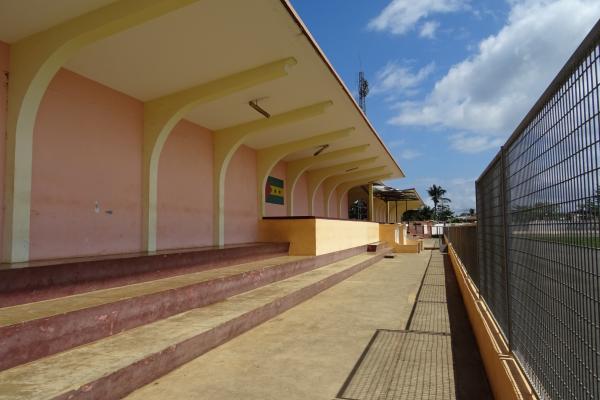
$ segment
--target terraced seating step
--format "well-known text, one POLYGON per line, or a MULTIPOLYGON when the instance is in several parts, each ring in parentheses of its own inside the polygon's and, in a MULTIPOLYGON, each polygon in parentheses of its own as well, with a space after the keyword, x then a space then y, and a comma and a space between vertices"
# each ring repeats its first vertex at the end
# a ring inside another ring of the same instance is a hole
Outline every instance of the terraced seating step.
POLYGON ((377 254, 363 253, 231 297, 223 301, 177 314, 73 349, 5 370, 0 373, 0 399, 114 399, 119 398, 221 344, 330 287, 380 260, 386 253, 382 252, 377 254))
POLYGON ((4 307, 113 287, 120 286, 219 267, 288 254, 289 243, 248 243, 244 244, 164 251, 145 253, 104 256, 64 260, 37 261, 26 263, 0 264, 0 307, 4 307))
POLYGON ((221 301, 231 296, 302 273, 365 251, 365 246, 315 257, 284 256, 186 274, 113 288, 99 290, 32 303, 0 308, 0 371, 106 337, 195 308, 221 301))
POLYGON ((367 251, 370 252, 376 252, 384 250, 382 249, 387 249, 387 243, 383 241, 379 241, 367 245, 367 251))

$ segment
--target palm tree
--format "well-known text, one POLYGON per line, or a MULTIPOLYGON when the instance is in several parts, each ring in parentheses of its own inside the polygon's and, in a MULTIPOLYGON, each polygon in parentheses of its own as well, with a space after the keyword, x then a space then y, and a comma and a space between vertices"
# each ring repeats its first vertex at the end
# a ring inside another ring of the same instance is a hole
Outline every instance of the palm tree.
POLYGON ((448 198, 443 197, 446 192, 446 190, 441 187, 434 184, 426 191, 431 198, 434 204, 434 219, 438 220, 437 219, 438 203, 448 202, 452 201, 448 198))

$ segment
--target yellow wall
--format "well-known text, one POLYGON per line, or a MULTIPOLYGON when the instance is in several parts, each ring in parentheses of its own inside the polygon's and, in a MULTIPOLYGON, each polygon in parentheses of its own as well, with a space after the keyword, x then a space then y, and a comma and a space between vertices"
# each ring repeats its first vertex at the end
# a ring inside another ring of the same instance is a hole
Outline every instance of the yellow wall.
POLYGON ((476 288, 471 281, 454 250, 451 244, 449 244, 449 253, 453 268, 460 288, 467 313, 472 326, 493 394, 496 399, 526 399, 530 400, 537 399, 525 376, 501 335, 498 328, 491 315, 486 304, 479 296, 476 288))
POLYGON ((321 219, 316 219, 316 255, 329 253, 372 243, 379 241, 379 224, 370 222, 321 219))
POLYGON ((392 249, 396 253, 419 253, 423 248, 423 242, 420 240, 411 240, 406 237, 406 225, 402 224, 379 224, 379 236, 381 241, 385 241, 392 249))
POLYGON ((259 222, 259 236, 261 241, 276 242, 290 242, 289 254, 309 256, 319 255, 365 245, 379 241, 379 225, 375 223, 359 221, 336 220, 312 218, 303 218, 299 219, 264 219, 259 222))
POLYGON ((290 242, 289 255, 316 255, 315 218, 307 218, 305 219, 264 219, 259 221, 259 240, 265 242, 290 242))

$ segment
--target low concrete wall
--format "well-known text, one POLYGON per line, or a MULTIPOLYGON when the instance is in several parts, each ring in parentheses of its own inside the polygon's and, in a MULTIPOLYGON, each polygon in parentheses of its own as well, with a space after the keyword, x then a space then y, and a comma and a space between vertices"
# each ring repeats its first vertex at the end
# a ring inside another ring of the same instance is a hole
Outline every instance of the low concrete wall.
POLYGON ((316 219, 316 255, 324 254, 373 243, 379 241, 379 224, 371 222, 325 219, 316 219))
POLYGON ((448 250, 453 268, 461 291, 466 310, 473 329, 480 352, 495 399, 525 399, 532 400, 537 398, 522 370, 504 340, 486 304, 479 296, 477 289, 471 280, 451 244, 447 240, 448 250))
POLYGON ((381 241, 385 241, 393 250, 394 253, 419 253, 423 248, 423 242, 420 240, 412 240, 407 238, 406 231, 406 225, 402 224, 379 224, 379 236, 381 241))
POLYGON ((265 218, 259 222, 259 237, 261 241, 270 242, 290 242, 290 255, 299 255, 312 256, 330 253, 369 244, 379 241, 379 224, 370 222, 329 219, 325 219, 310 217, 292 217, 288 218, 265 218))

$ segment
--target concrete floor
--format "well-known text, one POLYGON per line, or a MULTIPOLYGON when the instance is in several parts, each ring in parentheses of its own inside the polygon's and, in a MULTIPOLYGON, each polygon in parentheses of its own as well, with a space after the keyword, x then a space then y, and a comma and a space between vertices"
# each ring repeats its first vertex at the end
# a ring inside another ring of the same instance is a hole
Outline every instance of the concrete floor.
POLYGON ((434 250, 416 300, 414 310, 404 330, 378 330, 363 357, 342 391, 339 399, 372 400, 445 400, 490 399, 491 395, 471 330, 452 270, 447 263, 448 257, 434 250))
POLYGON ((427 249, 439 248, 440 244, 440 239, 438 238, 423 238, 424 246, 427 249))
POLYGON ((128 400, 181 399, 330 399, 335 397, 373 335, 376 329, 404 329, 410 314, 430 256, 430 250, 419 254, 397 255, 395 259, 386 259, 285 313, 215 349, 128 396, 128 400))

